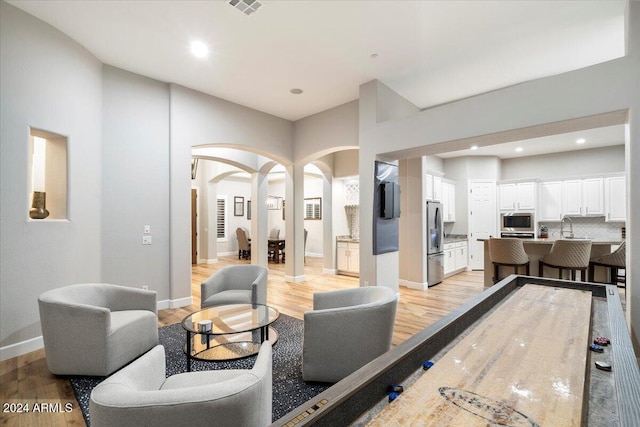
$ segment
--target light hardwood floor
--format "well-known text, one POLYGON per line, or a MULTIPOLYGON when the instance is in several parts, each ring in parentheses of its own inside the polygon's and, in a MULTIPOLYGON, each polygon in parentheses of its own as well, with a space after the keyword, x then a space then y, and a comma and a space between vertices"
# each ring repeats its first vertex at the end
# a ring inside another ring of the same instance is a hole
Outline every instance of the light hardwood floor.
MULTIPOLYGON (((0 362, 0 401, 5 408, 5 404, 28 404, 32 411, 34 404, 59 404, 72 403, 73 411, 66 413, 54 413, 32 412, 28 413, 0 412, 0 426, 52 426, 85 425, 82 415, 68 380, 48 373, 43 349, 15 358, 0 362)), ((433 323, 484 290, 482 271, 476 272, 464 272, 446 279, 439 285, 422 292, 401 287, 393 339, 393 345, 397 345, 420 330, 433 323)), ((359 286, 358 279, 346 276, 327 275, 322 273, 322 259, 307 257, 305 268, 305 282, 289 283, 284 281, 284 264, 269 264, 268 304, 274 306, 282 313, 301 319, 304 312, 312 309, 312 293, 359 286)), ((200 304, 200 282, 227 264, 249 263, 230 256, 221 258, 216 265, 200 264, 192 267, 192 284, 193 306, 158 311, 159 327, 180 322, 185 316, 198 309, 200 304)))

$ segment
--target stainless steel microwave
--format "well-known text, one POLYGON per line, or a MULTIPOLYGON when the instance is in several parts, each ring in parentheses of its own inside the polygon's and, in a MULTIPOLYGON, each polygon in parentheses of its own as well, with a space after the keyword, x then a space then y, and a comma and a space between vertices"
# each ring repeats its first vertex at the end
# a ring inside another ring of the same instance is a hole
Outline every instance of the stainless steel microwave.
POLYGON ((534 232, 534 226, 535 228, 534 219, 534 213, 527 213, 519 212, 517 213, 502 213, 500 217, 500 224, 501 232, 534 232))

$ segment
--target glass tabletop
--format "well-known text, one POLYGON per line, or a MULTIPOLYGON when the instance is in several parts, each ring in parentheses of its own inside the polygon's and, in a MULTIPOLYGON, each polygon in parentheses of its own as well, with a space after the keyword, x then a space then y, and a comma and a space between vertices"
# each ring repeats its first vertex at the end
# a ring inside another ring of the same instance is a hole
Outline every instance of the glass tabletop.
POLYGON ((270 306, 255 304, 232 304, 220 306, 211 307, 192 313, 183 319, 182 326, 184 329, 194 333, 211 335, 228 334, 232 334, 251 331, 268 325, 272 323, 278 318, 279 314, 278 310, 270 306), (204 332, 199 330, 198 323, 203 320, 211 320, 211 331, 204 332))

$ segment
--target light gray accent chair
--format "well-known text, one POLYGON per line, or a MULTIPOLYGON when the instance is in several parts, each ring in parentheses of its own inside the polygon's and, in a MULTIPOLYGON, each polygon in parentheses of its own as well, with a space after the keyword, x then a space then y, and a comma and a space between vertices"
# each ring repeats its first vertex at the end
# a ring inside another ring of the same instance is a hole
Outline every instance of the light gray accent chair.
POLYGON ((218 271, 201 283, 201 308, 231 304, 259 304, 266 305, 268 270, 266 267, 255 265, 236 265, 225 267, 218 271))
POLYGON ((397 295, 392 289, 380 286, 347 289, 313 294, 313 311, 304 312, 303 357, 303 377, 304 381, 337 382, 344 378, 390 349, 394 326, 397 302, 397 295))
POLYGON ((253 368, 249 370, 216 370, 181 373, 165 378, 165 351, 162 345, 157 346, 95 387, 91 394, 89 405, 92 427, 110 427, 133 426, 141 427, 210 426, 268 426, 272 420, 272 349, 270 341, 265 341, 262 345, 253 368))
POLYGON ((155 346, 158 342, 157 292, 118 285, 99 283, 75 284, 51 290, 40 295, 38 299, 41 324, 48 368, 54 375, 70 375, 107 376, 155 346))

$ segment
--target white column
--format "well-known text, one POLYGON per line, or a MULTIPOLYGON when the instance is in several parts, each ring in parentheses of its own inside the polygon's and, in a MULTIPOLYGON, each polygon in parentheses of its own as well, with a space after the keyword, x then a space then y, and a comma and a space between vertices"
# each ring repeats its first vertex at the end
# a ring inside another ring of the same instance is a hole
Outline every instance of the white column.
POLYGON ((285 221, 285 242, 286 254, 285 275, 284 279, 288 282, 301 282, 305 280, 304 271, 304 166, 298 165, 293 165, 286 168, 285 181, 285 198, 286 202, 285 221))
POLYGON ((268 183, 267 174, 259 173, 252 173, 251 207, 252 211, 251 228, 251 263, 267 267, 268 263, 268 256, 267 251, 268 241, 268 220, 266 204, 268 189, 268 183))
POLYGON ((333 198, 332 183, 333 177, 323 173, 323 191, 322 210, 323 232, 323 272, 330 274, 336 274, 335 257, 335 234, 333 231, 333 209, 332 202, 333 198))

